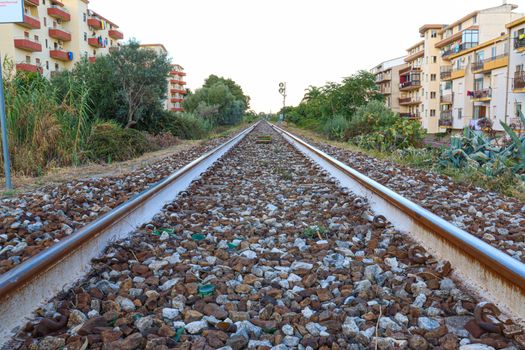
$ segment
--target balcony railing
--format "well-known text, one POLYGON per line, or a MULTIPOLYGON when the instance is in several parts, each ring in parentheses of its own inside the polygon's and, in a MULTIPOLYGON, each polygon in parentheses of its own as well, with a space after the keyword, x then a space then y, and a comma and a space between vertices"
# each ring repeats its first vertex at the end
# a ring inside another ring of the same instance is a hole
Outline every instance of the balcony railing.
POLYGON ((508 53, 505 53, 503 54, 485 59, 473 63, 471 68, 472 70, 472 72, 480 71, 484 70, 485 66, 486 63, 490 62, 507 57, 508 57, 508 53))
POLYGON ((108 35, 112 38, 118 40, 122 40, 124 38, 124 34, 118 30, 114 29, 110 29, 108 32, 108 35))
POLYGON ((68 10, 63 7, 54 5, 51 5, 47 10, 48 15, 54 18, 56 18, 66 22, 71 20, 71 16, 68 10))
POLYGON ((515 50, 519 50, 520 49, 525 48, 525 37, 519 38, 521 37, 517 37, 513 39, 513 45, 515 50))
POLYGON ((439 122, 438 121, 439 126, 447 127, 451 127, 453 125, 453 121, 452 110, 447 110, 445 111, 441 111, 440 115, 439 122))
POLYGON ((184 99, 182 98, 171 98, 170 102, 171 101, 173 103, 180 103, 184 101, 184 99))
POLYGON ((64 61, 68 61, 72 60, 72 53, 70 53, 66 51, 58 49, 56 50, 50 50, 50 57, 57 60, 64 61))
POLYGON ((399 84, 400 89, 418 88, 422 85, 421 84, 420 80, 415 80, 411 81, 406 81, 399 84))
POLYGON ((516 71, 514 75, 513 84, 513 89, 525 89, 525 71, 516 71))
POLYGON ((88 26, 92 27, 94 29, 102 29, 102 24, 101 20, 100 20, 96 18, 92 17, 93 18, 88 18, 87 22, 88 26))
POLYGON ((453 48, 450 48, 446 50, 442 50, 441 52, 441 56, 444 57, 448 57, 448 56, 456 54, 468 49, 478 46, 479 42, 465 42, 467 43, 462 43, 453 48))
POLYGON ((24 3, 30 6, 39 6, 40 2, 40 0, 25 0, 24 3))
POLYGON ((420 113, 418 112, 414 113, 400 113, 400 117, 404 118, 413 119, 419 119, 420 117, 420 113))
POLYGON ((474 90, 472 93, 471 98, 474 99, 491 99, 492 89, 488 88, 489 89, 474 90))
POLYGON ((440 103, 447 104, 452 104, 453 102, 453 97, 454 97, 453 93, 448 93, 450 94, 441 95, 440 98, 440 103))
POLYGON ((38 72, 42 73, 42 67, 30 63, 24 62, 16 64, 16 69, 17 71, 34 72, 34 73, 38 72))
POLYGON ((421 101, 419 97, 404 97, 398 99, 400 105, 415 105, 421 103, 421 101))
POLYGON ((42 50, 42 45, 37 41, 32 39, 26 38, 17 38, 19 39, 14 39, 14 47, 25 51, 34 52, 41 52, 42 50))
POLYGON ((104 43, 102 38, 100 37, 91 37, 93 38, 88 38, 88 44, 96 48, 102 48, 104 47, 104 43))
POLYGON ((31 16, 27 14, 24 14, 24 17, 23 22, 17 23, 17 24, 30 29, 39 29, 41 28, 41 24, 39 19, 31 16))
POLYGON ((184 108, 180 107, 175 107, 170 109, 172 110, 170 111, 177 112, 183 112, 184 110, 184 108))
POLYGON ((88 58, 88 60, 91 64, 92 63, 96 62, 97 58, 96 56, 92 56, 88 58))
POLYGON ((183 94, 183 95, 187 93, 186 90, 182 89, 172 89, 169 91, 173 94, 180 93, 178 94, 183 94))
POLYGON ((72 40, 72 37, 70 32, 62 27, 61 27, 57 25, 52 28, 51 29, 50 27, 48 32, 50 37, 59 40, 67 42, 72 40))

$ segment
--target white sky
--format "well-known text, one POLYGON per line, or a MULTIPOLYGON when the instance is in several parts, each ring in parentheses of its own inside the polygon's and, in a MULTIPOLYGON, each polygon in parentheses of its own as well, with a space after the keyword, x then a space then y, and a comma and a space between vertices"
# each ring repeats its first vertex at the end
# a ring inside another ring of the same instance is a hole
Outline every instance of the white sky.
MULTIPOLYGON (((404 55, 405 49, 420 40, 418 28, 425 23, 450 23, 475 10, 500 5, 503 0, 361 0, 108 0, 90 0, 90 8, 118 24, 124 32, 126 40, 133 37, 144 43, 164 43, 175 63, 179 63, 185 68, 188 87, 192 89, 199 88, 210 73, 231 78, 237 82, 252 99, 251 106, 255 111, 276 112, 282 105, 282 99, 278 92, 278 83, 286 80, 288 89, 287 105, 296 105, 301 99, 308 85, 322 85, 327 81, 337 81, 362 69, 369 69, 382 61, 404 55)), ((520 6, 515 12, 525 12, 525 0, 508 1, 520 6)))

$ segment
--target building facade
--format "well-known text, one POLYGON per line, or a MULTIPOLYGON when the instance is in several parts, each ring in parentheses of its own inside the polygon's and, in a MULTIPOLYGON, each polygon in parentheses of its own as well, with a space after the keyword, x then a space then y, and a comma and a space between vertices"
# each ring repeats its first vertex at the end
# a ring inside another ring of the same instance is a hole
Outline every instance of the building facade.
POLYGON ((0 53, 3 59, 11 60, 18 71, 40 72, 48 78, 54 72, 69 69, 77 62, 84 57, 94 60, 97 56, 105 54, 113 47, 120 45, 119 40, 123 39, 123 34, 119 30, 117 25, 88 9, 88 0, 24 0, 24 22, 15 24, 0 24, 0 53))
POLYGON ((519 117, 520 113, 525 113, 523 108, 525 105, 525 72, 524 68, 525 62, 525 17, 523 17, 507 24, 509 45, 508 84, 508 92, 506 101, 507 117, 507 123, 515 129, 521 130, 525 130, 525 125, 523 125, 519 117))
POLYGON ((407 67, 407 65, 404 61, 404 57, 398 58, 386 61, 373 68, 371 71, 375 76, 375 80, 380 92, 385 96, 385 105, 396 112, 400 113, 399 96, 400 98, 399 83, 399 71, 407 67))
MULTIPOLYGON (((184 112, 183 106, 184 98, 187 93, 185 87, 186 84, 185 79, 186 74, 184 71, 183 67, 177 64, 172 64, 172 70, 170 71, 170 75, 167 82, 168 90, 168 95, 164 103, 164 108, 171 111, 178 112, 184 112)), ((160 54, 168 54, 167 49, 161 44, 144 44, 140 46, 146 49, 150 49, 160 54)))

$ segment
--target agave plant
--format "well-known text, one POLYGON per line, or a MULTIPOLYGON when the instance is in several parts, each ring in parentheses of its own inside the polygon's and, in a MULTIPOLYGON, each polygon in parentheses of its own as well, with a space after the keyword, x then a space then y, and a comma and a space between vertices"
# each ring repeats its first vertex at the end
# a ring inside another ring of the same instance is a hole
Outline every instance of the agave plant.
MULTIPOLYGON (((509 136, 512 142, 508 149, 508 151, 515 155, 515 156, 518 161, 514 168, 514 173, 520 173, 525 171, 525 134, 518 135, 516 132, 505 123, 501 122, 502 126, 505 130, 509 136)), ((522 125, 525 125, 525 118, 522 112, 519 110, 519 117, 521 121, 522 125)))

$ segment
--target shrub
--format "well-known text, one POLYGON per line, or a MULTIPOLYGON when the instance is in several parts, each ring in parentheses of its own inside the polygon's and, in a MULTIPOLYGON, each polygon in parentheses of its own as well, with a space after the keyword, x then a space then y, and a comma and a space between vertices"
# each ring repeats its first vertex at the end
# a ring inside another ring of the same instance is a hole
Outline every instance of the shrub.
POLYGON ((369 103, 357 109, 356 113, 352 118, 348 128, 349 132, 349 137, 370 133, 384 127, 393 125, 399 117, 382 102, 378 101, 370 101, 369 103))
POLYGON ((145 133, 146 138, 148 142, 153 149, 162 149, 170 147, 180 143, 179 139, 169 132, 162 132, 158 134, 145 133))
POLYGON ((212 128, 212 124, 210 122, 191 113, 173 113, 171 120, 169 122, 168 130, 175 136, 182 139, 200 139, 206 137, 212 128))
POLYGON ((87 151, 89 156, 92 160, 105 162, 122 161, 137 157, 148 151, 153 150, 146 137, 142 132, 132 129, 124 129, 115 122, 100 122, 95 124, 89 138, 87 151))
POLYGON ((345 140, 348 133, 348 130, 350 126, 350 122, 342 115, 336 115, 326 121, 323 127, 323 132, 328 138, 338 140, 345 140))

